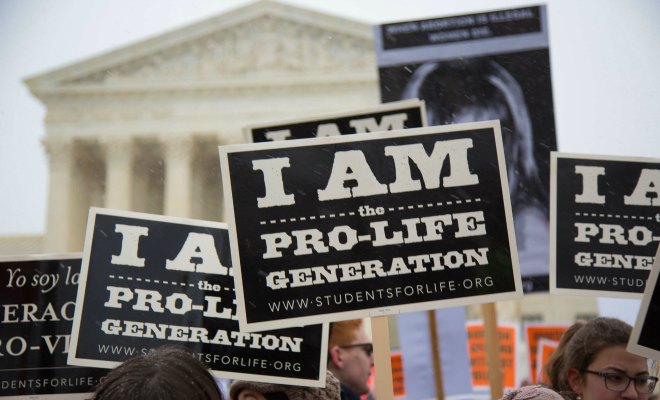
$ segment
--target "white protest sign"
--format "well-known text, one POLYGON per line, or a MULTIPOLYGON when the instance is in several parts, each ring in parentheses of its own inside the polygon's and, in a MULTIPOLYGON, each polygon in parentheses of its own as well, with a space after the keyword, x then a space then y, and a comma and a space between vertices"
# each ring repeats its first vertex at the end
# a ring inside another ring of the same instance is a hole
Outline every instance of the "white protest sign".
POLYGON ((30 255, 15 257, 0 257, 0 398, 20 399, 40 399, 45 398, 87 399, 102 377, 108 373, 107 369, 83 367, 72 367, 67 364, 67 355, 70 348, 71 328, 74 315, 77 288, 79 280, 81 261, 81 253, 30 255))
POLYGON ((660 239, 660 160, 656 159, 561 153, 553 152, 551 158, 551 257, 550 272, 551 292, 560 294, 639 298, 643 292, 653 263, 653 258, 660 239))
POLYGON ((384 104, 365 109, 327 115, 267 124, 262 124, 246 127, 244 131, 248 142, 260 142, 334 136, 348 134, 396 130, 426 126, 426 113, 424 102, 419 100, 407 100, 384 104))
POLYGON ((324 386, 327 345, 327 325, 313 325, 266 332, 241 333, 237 322, 232 262, 226 225, 222 223, 96 208, 92 208, 89 215, 71 344, 68 360, 69 364, 113 368, 130 357, 145 353, 156 347, 175 344, 185 346, 196 357, 209 365, 212 372, 218 377, 309 386, 324 386))
POLYGON ((220 157, 237 289, 238 315, 242 330, 274 329, 300 324, 374 316, 515 298, 522 294, 499 125, 495 120, 489 122, 245 145, 220 146, 220 157))

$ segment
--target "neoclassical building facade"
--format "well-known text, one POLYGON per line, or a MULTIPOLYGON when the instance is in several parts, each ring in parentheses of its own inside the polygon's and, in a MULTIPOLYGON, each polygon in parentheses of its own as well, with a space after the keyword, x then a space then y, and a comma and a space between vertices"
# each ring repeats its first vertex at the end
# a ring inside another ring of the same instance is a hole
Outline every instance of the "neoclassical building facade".
POLYGON ((46 135, 43 141, 50 167, 47 222, 43 245, 46 252, 80 251, 83 244, 88 208, 95 206, 177 216, 224 221, 217 145, 244 142, 242 128, 250 124, 303 117, 379 104, 379 97, 371 25, 270 1, 262 1, 109 53, 30 78, 26 82, 32 92, 46 107, 46 135))

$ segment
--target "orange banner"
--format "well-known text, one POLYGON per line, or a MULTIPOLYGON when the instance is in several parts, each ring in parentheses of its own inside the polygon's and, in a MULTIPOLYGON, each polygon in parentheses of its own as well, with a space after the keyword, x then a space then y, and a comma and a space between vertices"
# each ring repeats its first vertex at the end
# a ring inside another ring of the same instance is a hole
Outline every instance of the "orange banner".
MULTIPOLYGON (((406 397, 403 363, 402 356, 402 352, 391 352, 391 365, 394 397, 406 397)), ((372 366, 372 371, 367 383, 368 383, 371 393, 375 392, 375 378, 374 369, 372 366)))
MULTIPOLYGON (((537 383, 538 381, 540 371, 537 368, 537 359, 539 340, 544 339, 558 341, 563 333, 568 327, 568 325, 531 324, 525 324, 525 330, 526 340, 528 347, 528 353, 531 383, 537 383)), ((539 365, 544 365, 545 363, 539 365)))
POLYGON ((554 352, 557 348, 559 342, 543 338, 542 337, 539 341, 537 349, 536 366, 536 371, 539 371, 540 376, 538 382, 539 383, 548 385, 549 381, 547 375, 543 370, 543 366, 547 363, 550 357, 554 352))
MULTIPOLYGON (((467 326, 468 338, 468 348, 471 366, 472 382, 473 387, 478 388, 485 388, 489 386, 489 378, 486 360, 485 332, 483 324, 479 323, 469 323, 467 326)), ((518 386, 516 374, 517 368, 516 360, 517 330, 515 326, 504 325, 506 326, 498 326, 498 331, 500 351, 500 356, 502 363, 503 380, 505 389, 513 389, 518 386)))
POLYGON ((394 397, 405 397, 406 393, 405 388, 404 372, 403 368, 402 353, 398 352, 399 353, 391 353, 391 363, 394 397))

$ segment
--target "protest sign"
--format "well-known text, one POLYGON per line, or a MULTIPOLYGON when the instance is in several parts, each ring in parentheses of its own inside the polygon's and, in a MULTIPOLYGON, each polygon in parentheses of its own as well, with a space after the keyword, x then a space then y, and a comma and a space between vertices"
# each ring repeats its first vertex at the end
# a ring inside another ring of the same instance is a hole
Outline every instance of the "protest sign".
POLYGON ((434 314, 434 318, 429 317, 428 312, 404 313, 396 316, 399 348, 402 355, 405 380, 408 395, 412 398, 430 398, 438 396, 436 385, 441 384, 444 396, 453 396, 471 392, 470 369, 467 346, 457 346, 456 343, 463 343, 467 342, 465 307, 454 307, 429 311, 434 314), (435 369, 434 357, 438 357, 440 362, 440 373, 439 380, 435 369), (432 350, 438 346, 439 350, 436 355, 432 350), (430 333, 434 331, 438 333, 435 337, 430 333), (435 322, 435 329, 431 324, 435 322), (435 338, 437 343, 432 343, 435 338))
POLYGON ((52 398, 84 399, 89 397, 95 385, 109 370, 96 368, 74 367, 67 365, 67 356, 70 346, 70 336, 81 262, 81 254, 62 254, 37 256, 5 257, 0 258, 0 398, 23 398, 27 399, 52 398))
POLYGON ((537 346, 537 351, 535 359, 535 375, 532 375, 532 382, 547 385, 550 381, 545 368, 550 358, 559 345, 559 341, 552 340, 544 338, 541 338, 538 342, 537 346))
MULTIPOLYGON (((472 384, 475 389, 483 389, 489 387, 489 371, 486 360, 488 349, 486 348, 485 331, 483 323, 471 322, 467 324, 468 346, 468 351, 470 356, 472 380, 472 384)), ((517 357, 516 353, 518 332, 516 325, 504 325, 500 324, 497 328, 500 358, 502 365, 503 388, 509 391, 518 387, 517 369, 517 357)))
POLYGON ((657 317, 660 316, 660 247, 658 247, 655 257, 654 264, 650 273, 637 316, 627 347, 628 351, 654 360, 660 364, 660 319, 657 317))
MULTIPOLYGON (((388 357, 390 362, 391 378, 392 389, 391 394, 394 398, 406 398, 407 396, 406 392, 405 373, 403 366, 402 353, 390 351, 388 357)), ((383 396, 382 392, 377 390, 380 388, 376 385, 376 370, 375 366, 371 366, 371 372, 367 380, 367 384, 369 387, 370 394, 374 394, 388 398, 389 392, 383 396)))
POLYGON ((640 298, 653 263, 653 256, 660 240, 660 159, 619 157, 558 153, 552 152, 551 169, 551 292, 561 294, 640 298))
POLYGON ((394 397, 406 397, 405 380, 405 374, 403 366, 402 353, 400 352, 393 352, 391 355, 392 375, 393 387, 393 391, 394 397))
MULTIPOLYGON (((259 142, 333 136, 350 134, 382 131, 421 127, 426 125, 426 115, 423 101, 417 100, 409 100, 405 101, 395 102, 366 109, 315 117, 248 127, 244 129, 248 142, 259 142)), ((389 359, 389 343, 383 343, 384 335, 377 334, 373 336, 374 346, 374 359, 389 359), (383 349, 383 354, 380 354, 379 349, 383 349)), ((379 362, 378 375, 388 376, 392 373, 389 369, 390 365, 387 361, 384 365, 379 362)), ((379 385, 379 393, 389 392, 390 390, 379 385)), ((378 322, 374 318, 373 323, 378 326, 378 322)), ((379 321, 386 325, 387 320, 379 321)))
POLYGON ((506 152, 512 206, 524 292, 548 291, 549 237, 548 189, 549 185, 549 152, 556 149, 556 141, 546 11, 545 5, 384 24, 375 27, 375 42, 382 101, 387 102, 405 99, 418 98, 425 101, 429 126, 500 118, 506 152))
POLYGON ((113 367, 132 356, 143 354, 156 347, 174 344, 183 345, 202 361, 208 364, 212 372, 219 377, 312 386, 324 386, 327 348, 327 324, 258 333, 240 332, 236 316, 235 294, 226 224, 104 209, 92 208, 89 215, 69 360, 71 365, 113 367))
POLYGON ((537 368, 538 346, 540 345, 540 341, 544 339, 546 340, 559 341, 561 336, 568 327, 566 324, 556 325, 540 323, 527 323, 524 327, 525 336, 528 347, 528 354, 530 373, 530 379, 532 383, 537 383, 540 371, 537 368))
POLYGON ((225 146, 219 148, 236 282, 239 320, 243 330, 274 329, 297 324, 376 316, 515 298, 522 294, 498 121, 287 141, 225 146))
POLYGON ((246 127, 244 131, 248 142, 259 142, 333 136, 347 134, 373 132, 391 130, 396 130, 426 126, 426 115, 423 101, 415 100, 407 100, 377 106, 367 109, 334 114, 320 117, 314 117, 289 121, 282 121, 275 124, 258 125, 246 127))

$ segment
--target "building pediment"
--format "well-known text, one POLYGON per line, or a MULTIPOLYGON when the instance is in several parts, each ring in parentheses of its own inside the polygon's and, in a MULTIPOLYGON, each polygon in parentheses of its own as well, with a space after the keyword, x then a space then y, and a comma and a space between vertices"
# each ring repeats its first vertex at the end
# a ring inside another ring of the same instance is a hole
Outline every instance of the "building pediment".
POLYGON ((92 88, 99 89, 128 89, 135 85, 140 87, 165 85, 171 87, 197 83, 236 84, 260 81, 264 82, 281 80, 289 77, 304 81, 305 77, 328 77, 332 75, 375 75, 372 34, 371 28, 368 24, 332 16, 272 1, 260 1, 215 17, 97 57, 28 79, 27 83, 34 93, 92 88))

